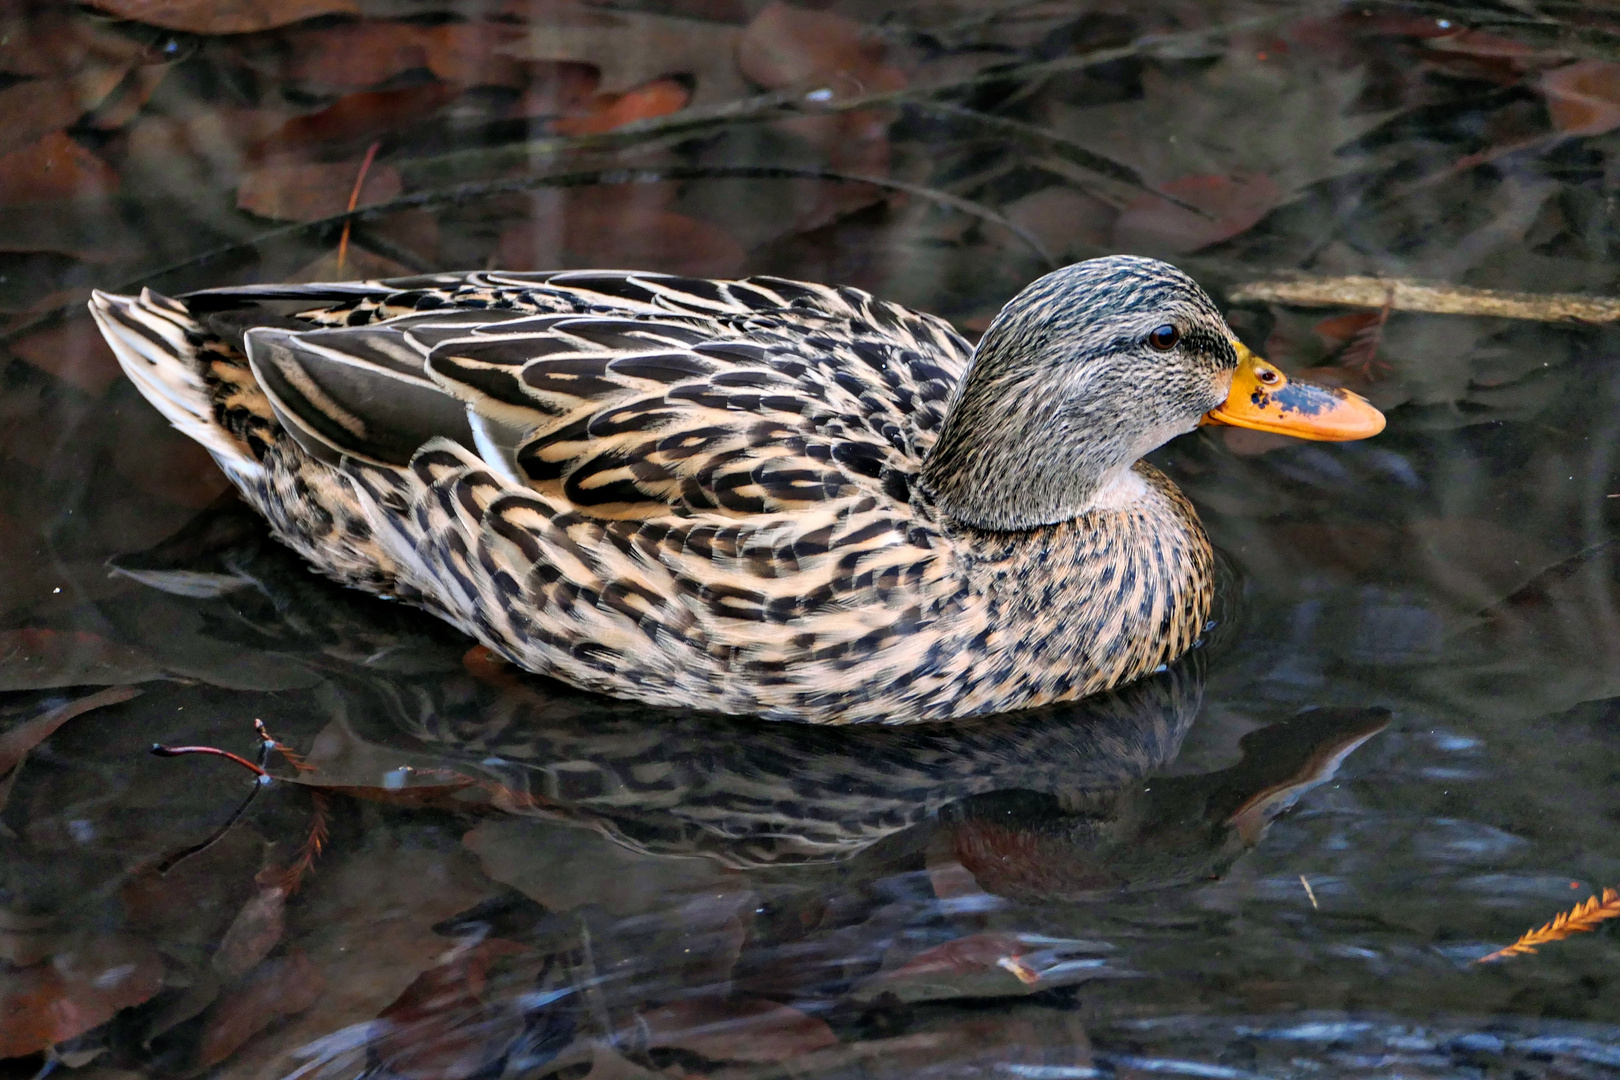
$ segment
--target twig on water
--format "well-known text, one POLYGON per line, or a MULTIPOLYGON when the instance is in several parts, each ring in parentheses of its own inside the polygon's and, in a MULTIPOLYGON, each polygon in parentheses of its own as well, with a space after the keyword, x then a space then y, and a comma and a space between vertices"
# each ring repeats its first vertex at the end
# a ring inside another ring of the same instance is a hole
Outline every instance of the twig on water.
POLYGON ((1302 873, 1299 879, 1313 908, 1319 910, 1319 904, 1313 889, 1308 880, 1302 873))
MULTIPOLYGON (((347 212, 352 215, 357 205, 367 175, 373 163, 381 143, 377 141, 371 144, 365 155, 357 175, 347 206, 347 212)), ((349 218, 344 223, 337 253, 336 268, 340 275, 345 266, 353 219, 349 218)))
POLYGON ((1271 302, 1304 307, 1359 307, 1408 312, 1496 317, 1550 322, 1599 323, 1620 320, 1620 298, 1566 294, 1542 294, 1483 289, 1403 279, 1359 276, 1333 277, 1299 277, 1249 282, 1233 289, 1229 298, 1235 302, 1271 302))
POLYGON ((231 761, 254 773, 258 778, 258 785, 268 784, 273 778, 265 769, 241 756, 219 748, 207 746, 170 746, 154 743, 149 750, 154 756, 165 757, 173 757, 198 754, 222 757, 231 761))
MULTIPOLYGON (((363 222, 402 211, 461 204, 495 196, 548 187, 568 188, 612 184, 657 183, 704 179, 805 179, 864 184, 914 195, 1003 227, 1021 240, 1050 267, 1056 264, 1052 256, 1032 233, 987 206, 928 186, 887 178, 820 169, 777 166, 676 166, 661 168, 615 168, 467 183, 416 193, 308 222, 291 224, 266 231, 246 240, 227 243, 105 288, 111 291, 128 292, 166 276, 205 266, 211 262, 279 241, 317 235, 351 221, 363 222)), ((0 334, 2 344, 61 314, 69 305, 43 313, 0 334)))
POLYGON ((257 780, 247 795, 227 820, 202 841, 170 854, 157 865, 156 870, 160 875, 166 873, 180 862, 209 848, 229 832, 248 810, 262 788, 269 785, 275 778, 265 768, 272 748, 280 745, 269 737, 262 724, 256 718, 255 727, 260 737, 260 762, 256 764, 237 754, 212 746, 170 746, 154 743, 149 751, 155 756, 168 757, 186 756, 196 754, 221 757, 241 766, 254 774, 257 780))

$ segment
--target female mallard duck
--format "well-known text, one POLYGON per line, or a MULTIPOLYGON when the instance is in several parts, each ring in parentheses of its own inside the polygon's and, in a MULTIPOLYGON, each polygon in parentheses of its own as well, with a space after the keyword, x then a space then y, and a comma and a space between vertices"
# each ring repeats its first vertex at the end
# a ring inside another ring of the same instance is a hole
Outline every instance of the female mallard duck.
POLYGON ((1191 505, 1142 455, 1205 420, 1322 439, 1363 438, 1382 429, 1382 415, 1354 394, 1295 384, 1240 346, 1203 290, 1169 264, 1114 256, 1076 264, 1040 278, 1011 300, 974 349, 944 322, 853 290, 767 278, 717 282, 629 272, 469 273, 362 282, 211 289, 182 297, 95 295, 90 308, 128 375, 173 424, 205 446, 282 540, 338 581, 428 607, 516 664, 597 691, 663 704, 825 723, 928 720, 1019 709, 1082 696, 1133 680, 1184 653, 1204 631, 1213 592, 1212 550, 1191 505))

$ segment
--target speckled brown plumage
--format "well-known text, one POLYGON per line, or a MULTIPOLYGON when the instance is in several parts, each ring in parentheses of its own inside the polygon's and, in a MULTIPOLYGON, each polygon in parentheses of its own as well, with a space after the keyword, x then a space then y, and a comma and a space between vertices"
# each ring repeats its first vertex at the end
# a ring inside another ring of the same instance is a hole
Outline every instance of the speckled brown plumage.
POLYGON ((1168 479, 1136 459, 1222 400, 1236 362, 1223 322, 1195 284, 1162 263, 1122 258, 1060 270, 1013 303, 976 352, 944 322, 851 290, 764 278, 719 283, 634 273, 462 274, 373 282, 212 290, 181 298, 98 296, 91 306, 127 372, 172 422, 204 444, 281 538, 335 580, 428 607, 516 663, 589 689, 660 704, 828 723, 902 722, 1005 711, 1079 697, 1132 680, 1176 658, 1195 642, 1209 614, 1212 554, 1192 508, 1168 479), (1179 356, 1164 361, 1145 352, 1141 334, 1169 318, 1189 324, 1179 356), (1062 406, 1102 387, 1090 410, 1062 406), (944 431, 951 456, 931 454, 944 431))

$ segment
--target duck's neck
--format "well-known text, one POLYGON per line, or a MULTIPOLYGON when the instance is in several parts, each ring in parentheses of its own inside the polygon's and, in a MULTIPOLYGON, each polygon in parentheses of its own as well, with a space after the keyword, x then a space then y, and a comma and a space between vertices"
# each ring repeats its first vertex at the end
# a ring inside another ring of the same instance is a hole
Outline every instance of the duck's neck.
POLYGON ((1043 398, 1036 387, 995 386, 988 388, 970 376, 952 405, 938 439, 923 465, 923 482, 939 506, 952 520, 980 529, 1004 531, 1023 530, 1068 521, 1092 511, 1122 508, 1144 494, 1143 482, 1133 467, 1146 448, 1140 433, 1126 430, 1117 420, 1050 395, 1043 398))

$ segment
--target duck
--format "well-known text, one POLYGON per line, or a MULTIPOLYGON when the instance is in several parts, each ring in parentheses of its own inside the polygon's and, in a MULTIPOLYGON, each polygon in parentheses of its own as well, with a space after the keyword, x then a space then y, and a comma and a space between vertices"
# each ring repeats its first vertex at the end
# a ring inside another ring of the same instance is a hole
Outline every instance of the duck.
POLYGON ((1242 345, 1199 284, 1164 261, 1120 255, 1082 261, 1039 277, 1010 299, 973 346, 946 321, 851 288, 764 276, 715 281, 636 271, 468 272, 333 283, 240 285, 171 296, 94 292, 89 308, 126 375, 175 428, 200 443, 281 541, 334 581, 429 610, 516 666, 590 691, 659 706, 825 724, 906 723, 1005 713, 1081 698, 1135 681, 1183 656, 1205 633, 1216 583, 1212 546, 1190 501, 1142 456, 1202 424, 1227 424, 1318 440, 1364 439, 1384 428, 1383 414, 1353 392, 1295 381, 1242 345))

